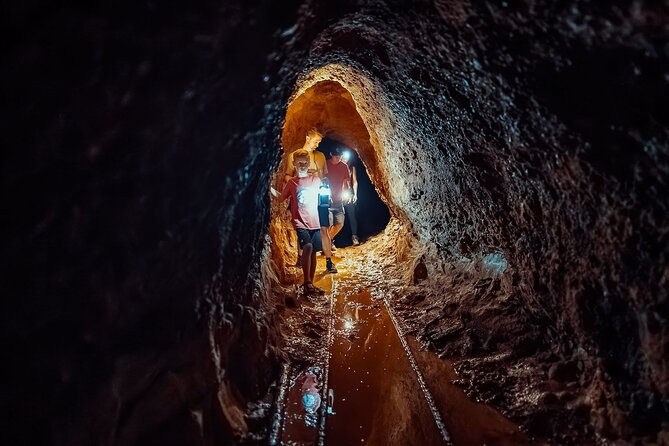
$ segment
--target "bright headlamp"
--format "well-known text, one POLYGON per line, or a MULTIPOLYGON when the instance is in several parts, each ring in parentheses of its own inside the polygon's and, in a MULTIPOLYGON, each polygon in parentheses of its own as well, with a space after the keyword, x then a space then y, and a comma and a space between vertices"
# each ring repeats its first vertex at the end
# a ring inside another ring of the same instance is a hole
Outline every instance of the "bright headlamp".
POLYGON ((329 206, 331 194, 331 191, 329 185, 325 184, 324 184, 319 187, 318 199, 320 207, 321 206, 329 206))

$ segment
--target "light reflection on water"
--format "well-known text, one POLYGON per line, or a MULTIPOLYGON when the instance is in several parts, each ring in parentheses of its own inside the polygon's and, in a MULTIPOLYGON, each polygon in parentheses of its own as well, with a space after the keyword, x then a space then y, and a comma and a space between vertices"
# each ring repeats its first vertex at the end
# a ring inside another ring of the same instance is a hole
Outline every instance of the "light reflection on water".
MULTIPOLYGON (((312 364, 328 363, 327 392, 321 394, 327 401, 320 401, 321 410, 327 412, 325 427, 325 444, 334 445, 365 444, 371 445, 404 444, 443 444, 432 414, 392 322, 383 303, 383 289, 375 285, 384 278, 371 274, 363 275, 353 267, 355 262, 347 261, 345 266, 339 263, 340 273, 336 278, 337 284, 329 361, 314 357, 312 364)), ((450 383, 454 372, 442 369, 447 363, 426 352, 420 352, 416 342, 409 336, 412 349, 418 356, 428 384, 440 401, 439 410, 448 417, 449 430, 453 428, 455 445, 472 445, 493 444, 518 446, 527 444, 526 440, 510 427, 490 415, 492 409, 469 401, 462 391, 450 383)), ((300 378, 295 372, 291 380, 291 394, 286 412, 282 443, 301 446, 318 444, 318 428, 320 411, 312 411, 302 403, 305 368, 300 378)), ((329 326, 331 321, 315 318, 313 322, 329 326)), ((314 344, 315 340, 305 339, 306 345, 314 344)), ((333 284, 336 277, 324 276, 333 284)), ((323 386, 319 383, 316 387, 320 393, 323 386)), ((321 369, 316 375, 323 380, 321 369)))
POLYGON ((337 415, 328 415, 326 422, 326 437, 328 444, 342 445, 357 444, 391 444, 399 438, 410 442, 405 444, 439 444, 439 434, 425 402, 421 400, 421 395, 396 332, 387 313, 378 301, 374 301, 366 289, 355 290, 344 288, 336 300, 335 313, 341 315, 335 319, 334 334, 329 365, 329 386, 334 392, 334 410, 337 415), (414 427, 416 418, 424 420, 420 428, 414 427), (397 403, 406 399, 411 403, 397 403))

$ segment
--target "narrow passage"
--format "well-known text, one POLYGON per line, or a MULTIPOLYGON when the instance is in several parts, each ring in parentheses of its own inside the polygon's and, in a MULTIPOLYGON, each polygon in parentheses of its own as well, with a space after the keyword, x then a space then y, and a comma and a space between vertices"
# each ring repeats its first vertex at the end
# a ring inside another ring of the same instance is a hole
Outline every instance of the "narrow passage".
MULTIPOLYGON (((327 339, 319 351, 313 353, 311 363, 287 365, 280 400, 270 444, 291 445, 484 445, 512 445, 529 444, 515 426, 491 408, 468 400, 462 391, 450 382, 453 372, 448 363, 427 352, 421 352, 415 339, 408 337, 403 342, 389 313, 381 291, 383 276, 377 269, 370 268, 370 262, 359 261, 365 256, 359 248, 339 249, 338 266, 340 273, 336 275, 316 274, 316 284, 328 292, 323 299, 324 308, 323 334, 327 339), (436 386, 436 401, 426 380, 447 381, 436 386), (443 414, 450 415, 450 419, 441 419, 443 414), (460 406, 464 414, 457 414, 460 406), (427 370, 425 378, 421 370, 427 370)), ((324 259, 319 257, 318 271, 324 270, 324 259)), ((310 305, 302 299, 297 305, 310 305)))
POLYGON ((335 296, 334 329, 330 353, 328 386, 334 393, 332 413, 327 415, 325 435, 329 444, 444 444, 443 440, 417 379, 382 300, 373 300, 368 289, 356 287, 356 282, 345 276, 337 279, 335 296))

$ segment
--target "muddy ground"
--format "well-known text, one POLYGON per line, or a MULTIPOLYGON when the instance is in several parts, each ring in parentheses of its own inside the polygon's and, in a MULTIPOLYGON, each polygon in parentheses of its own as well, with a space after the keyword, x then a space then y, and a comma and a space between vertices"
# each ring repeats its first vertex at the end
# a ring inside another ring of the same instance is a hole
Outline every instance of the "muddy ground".
MULTIPOLYGON (((387 296, 435 397, 443 401, 443 410, 463 419, 469 414, 480 418, 485 429, 467 429, 467 423, 456 421, 450 424, 457 440, 495 444, 599 444, 591 425, 589 397, 582 385, 586 378, 582 373, 584 368, 577 360, 559 357, 539 315, 525 314, 513 296, 505 293, 505 281, 509 279, 503 274, 493 275, 484 270, 464 271, 453 265, 437 277, 422 276, 418 253, 410 251, 406 254, 396 248, 402 228, 392 222, 387 231, 360 246, 338 251, 337 261, 355 262, 358 276, 353 278, 358 286, 367 287, 378 297, 387 296), (476 402, 487 405, 475 409, 476 402), (415 283, 407 284, 408 277, 415 283)), ((323 358, 326 340, 329 303, 327 296, 304 298, 293 285, 277 290, 283 301, 279 306, 284 350, 291 361, 303 365, 323 358)), ((295 280, 299 280, 299 272, 295 271, 295 280)))

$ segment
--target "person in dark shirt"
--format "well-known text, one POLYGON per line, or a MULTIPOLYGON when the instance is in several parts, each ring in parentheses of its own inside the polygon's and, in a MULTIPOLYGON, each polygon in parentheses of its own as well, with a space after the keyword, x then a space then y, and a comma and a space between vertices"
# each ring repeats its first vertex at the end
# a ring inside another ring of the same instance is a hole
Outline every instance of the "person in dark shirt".
POLYGON ((358 233, 357 208, 358 179, 357 178, 357 168, 355 160, 353 159, 350 150, 343 151, 341 161, 348 166, 350 174, 352 187, 350 199, 348 201, 344 201, 346 219, 349 223, 351 231, 352 244, 356 246, 360 244, 358 233))

